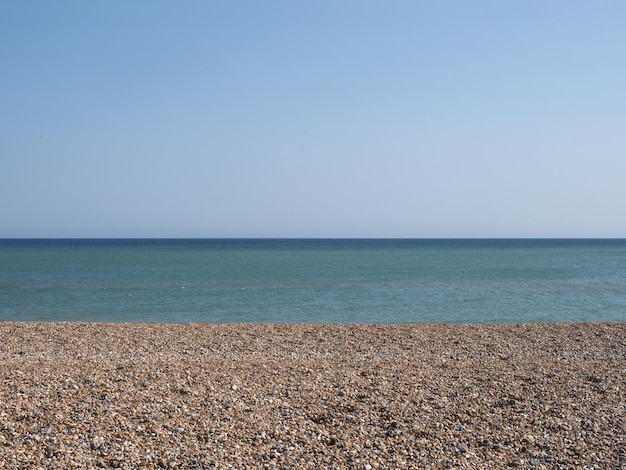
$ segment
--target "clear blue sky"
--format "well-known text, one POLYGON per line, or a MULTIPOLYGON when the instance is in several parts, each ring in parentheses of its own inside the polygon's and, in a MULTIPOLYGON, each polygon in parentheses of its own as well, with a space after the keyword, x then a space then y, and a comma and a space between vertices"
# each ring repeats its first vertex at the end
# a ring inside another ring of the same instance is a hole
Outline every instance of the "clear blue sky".
POLYGON ((623 0, 425 1, 308 0, 258 1, 23 1, 0 2, 0 237, 626 237, 626 4, 623 0))

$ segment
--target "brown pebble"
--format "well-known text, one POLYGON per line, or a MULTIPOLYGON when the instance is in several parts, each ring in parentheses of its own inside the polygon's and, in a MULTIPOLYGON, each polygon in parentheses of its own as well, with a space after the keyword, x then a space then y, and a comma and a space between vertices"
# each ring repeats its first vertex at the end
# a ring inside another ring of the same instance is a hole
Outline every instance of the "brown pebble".
POLYGON ((625 369, 626 323, 503 325, 182 325, 3 322, 0 327, 0 458, 5 468, 332 468, 468 468, 525 467, 619 468, 624 462, 626 407, 625 369))

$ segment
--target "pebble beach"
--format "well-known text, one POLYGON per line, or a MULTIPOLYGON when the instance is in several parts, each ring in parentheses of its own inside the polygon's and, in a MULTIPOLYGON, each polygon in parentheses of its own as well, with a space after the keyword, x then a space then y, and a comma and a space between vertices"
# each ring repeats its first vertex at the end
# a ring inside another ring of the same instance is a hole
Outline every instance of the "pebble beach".
POLYGON ((397 468, 567 468, 612 469, 626 468, 626 323, 590 323, 494 325, 407 325, 133 324, 4 322, 0 324, 0 469, 64 468, 235 468, 388 469, 397 468))

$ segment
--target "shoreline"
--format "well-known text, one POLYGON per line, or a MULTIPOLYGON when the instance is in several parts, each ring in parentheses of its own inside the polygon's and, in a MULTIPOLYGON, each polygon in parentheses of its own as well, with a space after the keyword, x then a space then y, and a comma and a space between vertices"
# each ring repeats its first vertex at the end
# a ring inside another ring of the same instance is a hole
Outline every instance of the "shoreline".
POLYGON ((204 324, 0 322, 0 468, 58 467, 63 468, 305 468, 493 468, 501 465, 522 468, 626 468, 626 323, 549 323, 472 325, 450 324, 204 324))

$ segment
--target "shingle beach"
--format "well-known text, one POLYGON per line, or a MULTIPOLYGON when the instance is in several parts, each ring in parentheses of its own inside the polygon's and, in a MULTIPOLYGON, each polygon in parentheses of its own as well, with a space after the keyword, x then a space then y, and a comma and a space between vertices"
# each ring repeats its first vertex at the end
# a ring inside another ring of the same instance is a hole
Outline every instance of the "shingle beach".
POLYGON ((495 325, 322 325, 190 324, 186 325, 4 322, 0 324, 0 468, 277 468, 353 469, 434 468, 626 468, 626 323, 495 325))

